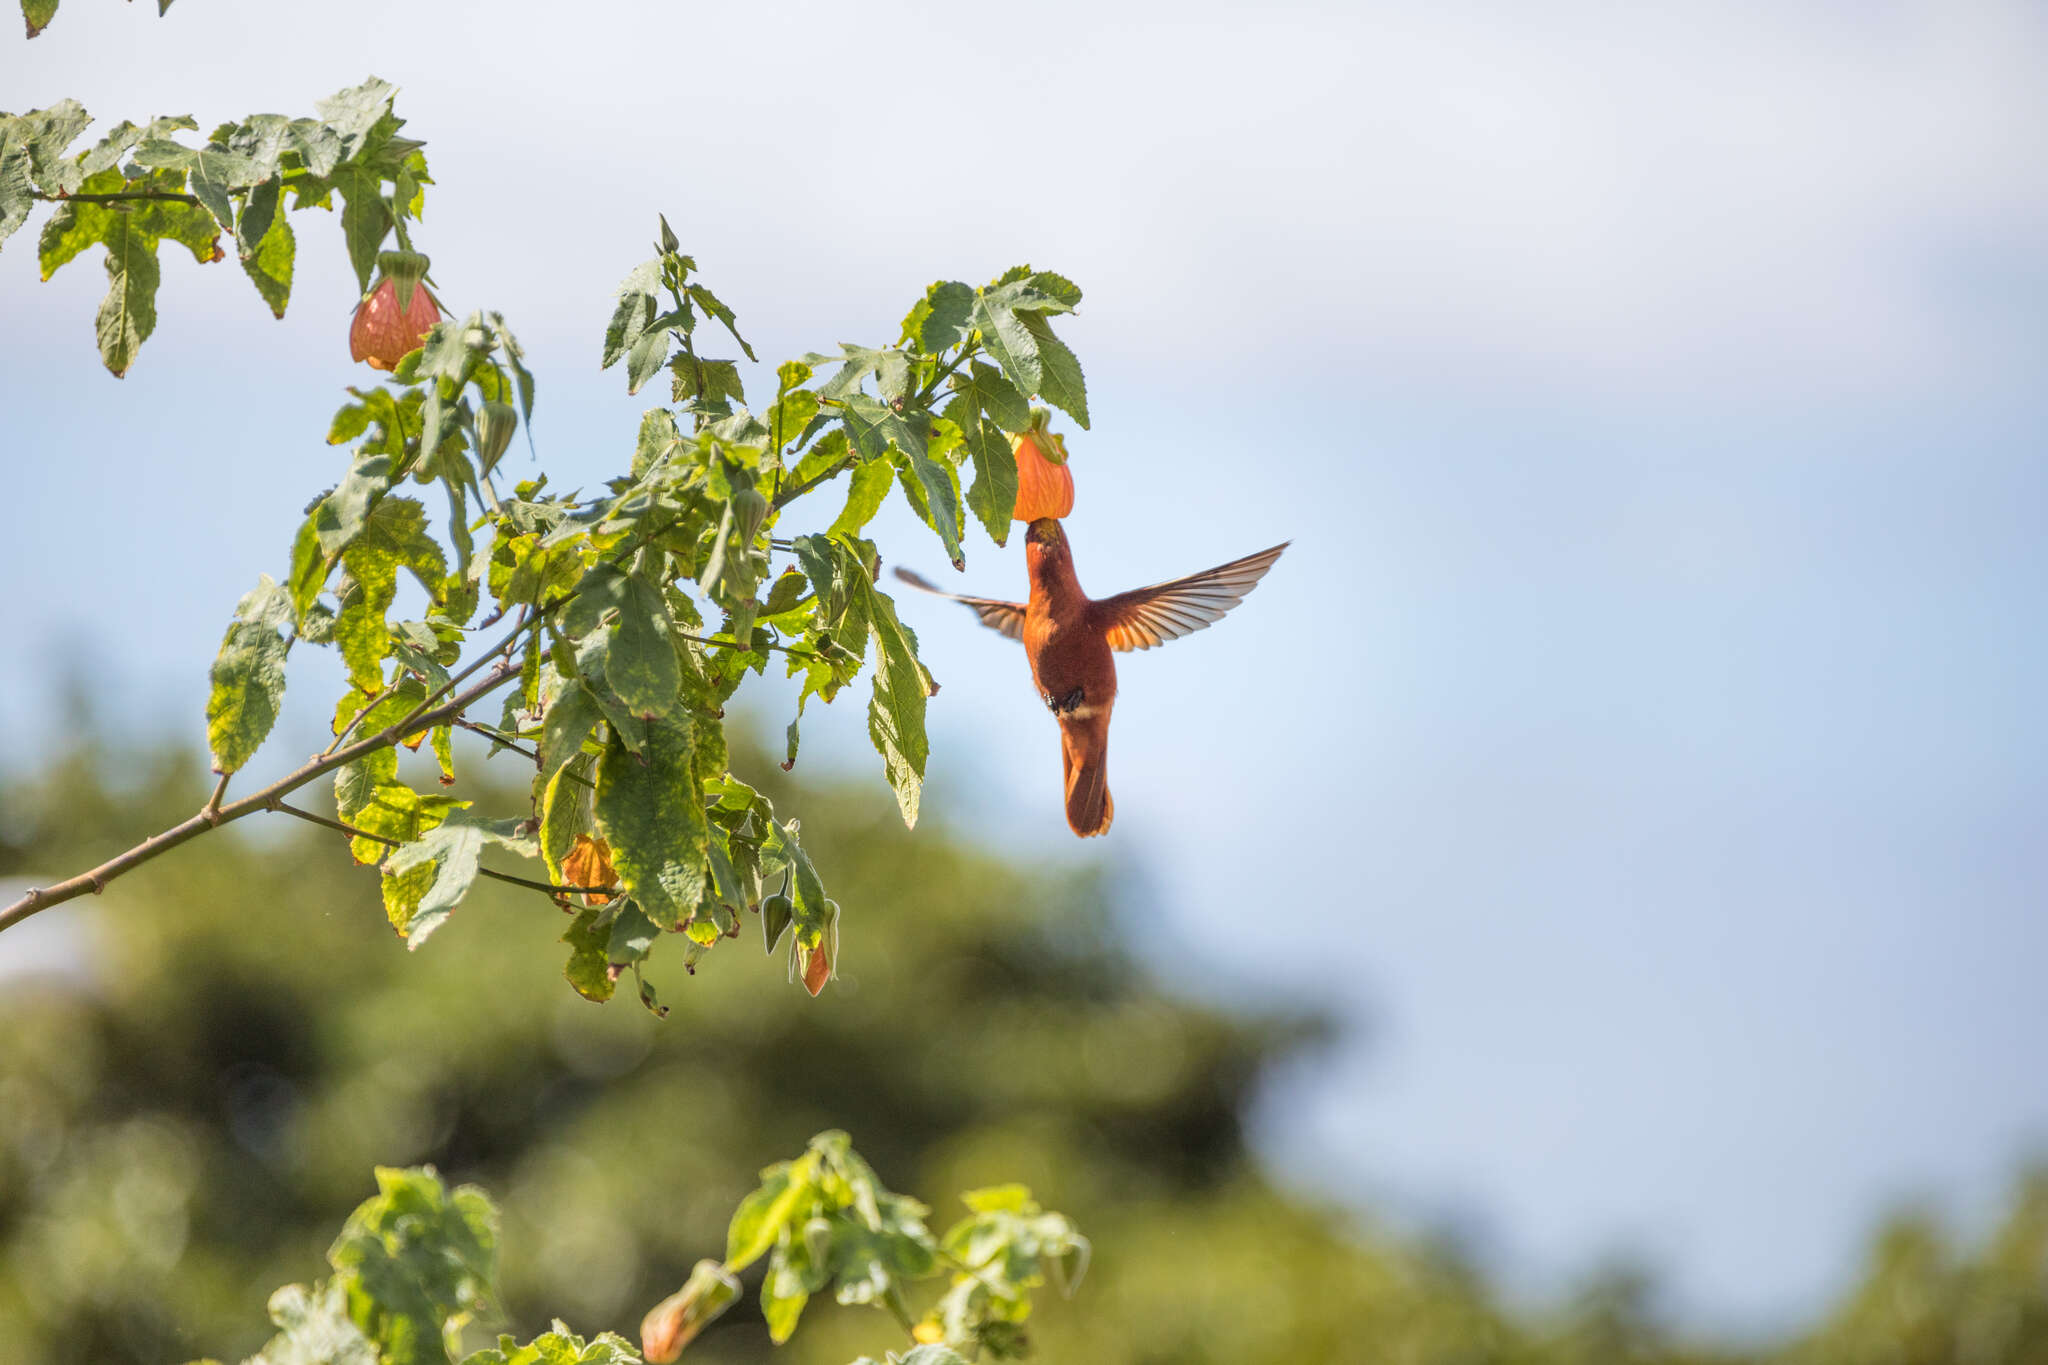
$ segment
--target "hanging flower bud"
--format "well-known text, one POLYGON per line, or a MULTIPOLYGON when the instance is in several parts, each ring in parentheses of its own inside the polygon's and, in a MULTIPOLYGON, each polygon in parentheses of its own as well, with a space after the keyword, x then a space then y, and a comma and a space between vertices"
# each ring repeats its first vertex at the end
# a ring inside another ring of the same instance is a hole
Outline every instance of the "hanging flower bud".
POLYGON ((808 949, 798 947, 801 969, 801 980, 808 993, 814 997, 819 995, 833 974, 832 964, 827 943, 821 941, 817 947, 808 949))
POLYGON ((755 488, 746 488, 735 493, 732 500, 735 528, 743 546, 750 546, 765 520, 769 509, 766 498, 755 488))
POLYGON ((1013 436, 1013 450, 1018 476, 1018 489, 1013 516, 1014 520, 1028 523, 1045 517, 1062 518, 1071 513, 1074 503, 1074 483, 1061 436, 1051 433, 1046 427, 1050 414, 1042 409, 1034 409, 1032 427, 1013 436))
POLYGON ((394 250, 379 254, 379 277, 357 308, 350 331, 351 357, 388 372, 407 354, 418 347, 424 336, 442 317, 430 290, 422 285, 429 259, 421 253, 394 250))
POLYGON ((478 454, 482 472, 489 473, 509 445, 517 424, 517 411, 508 403, 494 400, 485 402, 478 412, 476 419, 478 454))
POLYGON ((698 1262, 685 1286, 655 1307, 644 1317, 641 1329, 644 1359, 651 1365, 667 1365, 676 1360, 691 1340, 739 1296, 740 1282, 717 1261, 705 1259, 698 1262))
POLYGON ((836 974, 839 940, 839 904, 828 897, 824 922, 815 947, 806 947, 800 934, 792 934, 792 972, 803 984, 811 996, 816 997, 836 974))

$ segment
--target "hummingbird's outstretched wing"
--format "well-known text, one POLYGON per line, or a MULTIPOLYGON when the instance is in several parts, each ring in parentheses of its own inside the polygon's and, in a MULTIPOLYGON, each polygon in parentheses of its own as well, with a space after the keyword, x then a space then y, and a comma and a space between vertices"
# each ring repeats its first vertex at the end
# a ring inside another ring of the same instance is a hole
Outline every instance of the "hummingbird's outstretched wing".
POLYGON ((964 604, 974 611, 983 624, 1014 640, 1022 641, 1025 612, 1025 606, 1020 603, 951 594, 943 591, 916 573, 899 566, 894 571, 897 578, 920 590, 964 604))
POLYGON ((1090 612, 1103 629, 1112 648, 1119 651, 1146 650, 1212 625, 1240 602, 1264 576, 1291 542, 1285 543, 1193 575, 1094 601, 1090 612))

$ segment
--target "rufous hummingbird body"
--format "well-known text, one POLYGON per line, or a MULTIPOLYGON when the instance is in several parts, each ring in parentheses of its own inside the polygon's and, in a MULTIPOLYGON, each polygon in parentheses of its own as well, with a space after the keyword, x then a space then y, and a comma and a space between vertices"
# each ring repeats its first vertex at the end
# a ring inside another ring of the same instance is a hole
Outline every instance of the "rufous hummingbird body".
POLYGON ((1027 603, 947 594, 908 569, 896 568, 897 576, 912 586, 967 605, 983 624, 1023 643, 1037 690, 1061 727, 1066 817, 1076 836, 1089 837, 1108 832, 1115 807, 1106 783, 1106 740, 1117 688, 1114 652, 1149 649, 1218 621, 1254 587, 1287 547, 1288 542, 1203 572, 1097 600, 1088 598, 1077 581, 1068 540, 1059 519, 1044 517, 1028 523, 1024 542, 1030 589, 1027 603))

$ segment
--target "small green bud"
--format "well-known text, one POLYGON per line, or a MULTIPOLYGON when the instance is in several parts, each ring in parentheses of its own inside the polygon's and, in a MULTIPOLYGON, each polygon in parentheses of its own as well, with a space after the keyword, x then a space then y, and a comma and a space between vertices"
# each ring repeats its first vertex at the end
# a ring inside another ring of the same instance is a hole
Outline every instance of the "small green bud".
POLYGON ((767 500, 756 488, 746 488, 735 493, 732 500, 736 530, 743 545, 750 545, 765 521, 769 510, 767 500))
POLYGON ((517 412, 510 404, 494 400, 484 403, 476 415, 476 433, 481 472, 489 473, 508 447, 517 425, 517 412))
POLYGON ((775 894, 763 901, 761 909, 765 952, 772 957, 778 941, 793 919, 794 907, 791 898, 785 894, 775 894))

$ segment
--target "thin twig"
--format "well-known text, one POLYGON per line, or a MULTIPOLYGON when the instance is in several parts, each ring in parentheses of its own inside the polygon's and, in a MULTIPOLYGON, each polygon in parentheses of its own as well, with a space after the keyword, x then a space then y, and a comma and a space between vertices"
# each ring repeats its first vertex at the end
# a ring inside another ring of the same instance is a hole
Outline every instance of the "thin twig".
POLYGON ((145 190, 96 193, 79 193, 50 195, 38 193, 33 197, 49 202, 74 202, 100 204, 127 202, 179 202, 191 205, 199 205, 199 199, 192 195, 180 192, 145 190))
MULTIPOLYGON (((675 635, 679 638, 709 646, 750 651, 757 647, 751 644, 743 644, 733 641, 715 639, 677 631, 675 635)), ((771 643, 758 646, 763 649, 782 652, 794 657, 820 661, 821 657, 814 652, 771 643)))
POLYGON ((963 344, 961 350, 952 361, 937 372, 919 395, 917 404, 921 407, 928 407, 932 398, 935 397, 942 383, 966 361, 979 350, 978 343, 971 340, 963 344))
POLYGON ((399 680, 390 684, 363 706, 335 737, 323 754, 330 754, 343 744, 365 717, 378 705, 395 693, 405 680, 402 675, 399 680))
POLYGON ((540 759, 537 751, 523 747, 512 737, 496 729, 465 718, 452 722, 456 727, 470 731, 490 739, 498 746, 533 760, 538 764, 540 759))
POLYGON ((808 479, 801 481, 778 493, 771 503, 771 510, 779 510, 815 487, 856 464, 858 458, 850 455, 847 459, 835 462, 822 471, 808 479))
MULTIPOLYGON (((401 846, 403 841, 356 828, 345 823, 286 803, 280 800, 270 804, 270 809, 358 838, 366 839, 395 848, 401 846)), ((594 887, 559 885, 521 877, 479 865, 477 874, 511 884, 556 894, 613 895, 618 893, 618 886, 594 887)))
MULTIPOLYGON (((537 765, 542 761, 537 751, 523 747, 501 731, 463 718, 455 720, 453 724, 488 738, 501 747, 533 760, 537 765)), ((572 772, 564 772, 571 780, 595 791, 595 783, 572 772)))
POLYGON ((232 773, 222 773, 201 813, 211 823, 218 822, 220 805, 230 780, 232 773))

